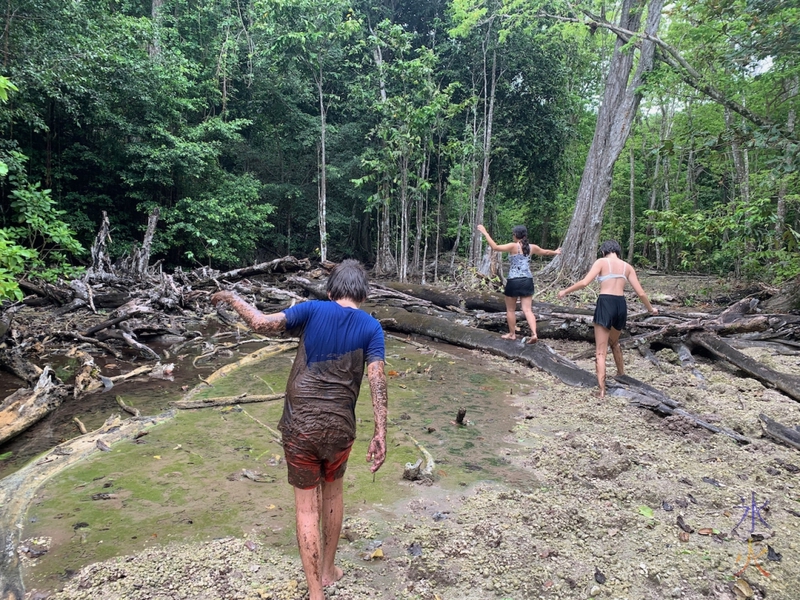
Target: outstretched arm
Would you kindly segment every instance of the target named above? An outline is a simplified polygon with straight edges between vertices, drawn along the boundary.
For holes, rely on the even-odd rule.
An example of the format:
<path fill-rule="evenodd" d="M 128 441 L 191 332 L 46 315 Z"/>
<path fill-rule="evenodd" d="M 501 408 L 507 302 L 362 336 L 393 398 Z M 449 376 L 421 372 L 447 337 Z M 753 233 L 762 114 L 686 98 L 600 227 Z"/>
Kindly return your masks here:
<path fill-rule="evenodd" d="M 375 426 L 374 434 L 367 452 L 367 461 L 372 463 L 371 472 L 376 472 L 384 462 L 386 457 L 386 435 L 388 408 L 388 392 L 384 369 L 384 361 L 374 361 L 368 364 L 367 371 L 372 398 Z"/>
<path fill-rule="evenodd" d="M 652 314 L 657 314 L 658 310 L 652 306 L 646 293 L 639 282 L 638 277 L 632 266 L 628 275 L 628 280 L 633 288 L 648 311 Z"/>
<path fill-rule="evenodd" d="M 223 302 L 229 304 L 245 321 L 255 332 L 265 334 L 282 332 L 286 330 L 286 318 L 283 312 L 271 314 L 265 314 L 244 300 L 239 296 L 233 292 L 227 291 L 221 291 L 214 294 L 211 298 L 211 302 L 215 306 Z"/>
<path fill-rule="evenodd" d="M 561 300 L 570 293 L 582 289 L 588 285 L 600 274 L 601 268 L 601 264 L 599 260 L 597 260 L 584 278 L 578 282 L 558 292 L 558 296 Z"/>
<path fill-rule="evenodd" d="M 539 246 L 534 244 L 530 244 L 530 253 L 539 255 L 544 256 L 555 256 L 561 254 L 561 249 L 560 247 L 555 250 L 544 249 Z"/>
<path fill-rule="evenodd" d="M 499 245 L 492 239 L 483 225 L 478 225 L 477 229 L 486 239 L 488 244 L 494 251 L 505 252 L 509 252 L 515 245 L 513 242 L 511 243 Z"/>

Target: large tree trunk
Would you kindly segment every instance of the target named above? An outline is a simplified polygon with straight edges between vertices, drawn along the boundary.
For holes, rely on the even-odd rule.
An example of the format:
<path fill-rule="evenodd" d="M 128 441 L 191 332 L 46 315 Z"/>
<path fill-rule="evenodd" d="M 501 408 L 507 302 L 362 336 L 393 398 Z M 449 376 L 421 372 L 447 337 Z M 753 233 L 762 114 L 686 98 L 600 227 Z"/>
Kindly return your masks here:
<path fill-rule="evenodd" d="M 161 51 L 161 44 L 160 40 L 162 19 L 161 12 L 163 0 L 152 0 L 151 5 L 151 19 L 153 27 L 153 37 L 148 49 L 150 56 L 155 57 L 159 55 Z"/>
<path fill-rule="evenodd" d="M 317 87 L 320 116 L 320 148 L 319 171 L 318 208 L 319 231 L 320 237 L 320 260 L 324 263 L 327 259 L 327 204 L 326 143 L 326 108 L 324 102 L 323 81 L 322 66 L 320 62 L 318 65 Z"/>
<path fill-rule="evenodd" d="M 630 220 L 630 225 L 627 260 L 630 264 L 633 261 L 635 246 L 635 227 L 636 223 L 635 202 L 635 157 L 633 145 L 631 146 L 629 156 L 629 198 Z"/>
<path fill-rule="evenodd" d="M 562 254 L 558 256 L 545 267 L 544 272 L 561 272 L 573 279 L 581 277 L 596 258 L 605 205 L 610 195 L 614 165 L 626 142 L 641 98 L 640 88 L 645 75 L 652 70 L 655 47 L 655 43 L 647 38 L 641 42 L 638 65 L 634 78 L 630 78 L 634 60 L 633 53 L 623 48 L 625 41 L 618 39 L 611 61 L 593 140 L 589 152 L 579 188 L 575 210 L 562 247 Z M 620 26 L 629 31 L 639 31 L 641 12 L 647 7 L 647 0 L 625 0 L 621 11 Z M 664 0 L 651 0 L 645 30 L 649 37 L 657 34 Z"/>
<path fill-rule="evenodd" d="M 775 230 L 775 241 L 774 246 L 776 250 L 780 250 L 783 246 L 783 240 L 787 210 L 786 205 L 786 199 L 789 174 L 794 171 L 794 152 L 791 151 L 791 147 L 788 143 L 784 152 L 784 161 L 785 171 L 781 178 L 777 200 Z M 789 94 L 791 98 L 796 97 L 800 91 L 800 79 L 795 75 L 791 80 L 789 86 Z M 794 108 L 790 108 L 788 113 L 786 129 L 790 135 L 794 133 L 796 114 Z"/>
<path fill-rule="evenodd" d="M 787 283 L 778 294 L 774 296 L 764 303 L 765 308 L 771 312 L 776 313 L 786 313 L 791 311 L 800 310 L 800 275 L 792 281 Z"/>
<path fill-rule="evenodd" d="M 494 50 L 491 71 L 491 81 L 488 92 L 488 99 L 485 92 L 484 97 L 484 106 L 488 100 L 488 105 L 485 109 L 485 119 L 482 149 L 483 153 L 483 163 L 481 177 L 481 183 L 476 203 L 475 216 L 475 225 L 482 224 L 484 219 L 485 199 L 490 179 L 489 170 L 491 159 L 493 117 L 495 105 L 497 74 L 497 56 Z M 470 264 L 474 266 L 479 264 L 482 254 L 483 236 L 473 227 L 472 236 L 472 252 L 470 258 Z M 486 74 L 484 70 L 484 79 Z"/>

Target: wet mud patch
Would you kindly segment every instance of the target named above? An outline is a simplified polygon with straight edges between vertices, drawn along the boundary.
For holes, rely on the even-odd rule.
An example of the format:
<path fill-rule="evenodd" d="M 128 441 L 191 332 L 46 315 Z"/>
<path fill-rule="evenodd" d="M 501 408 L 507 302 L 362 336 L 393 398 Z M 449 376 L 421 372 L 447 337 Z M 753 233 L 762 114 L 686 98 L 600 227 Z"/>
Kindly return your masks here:
<path fill-rule="evenodd" d="M 388 462 L 373 482 L 363 460 L 371 417 L 367 388 L 359 401 L 359 439 L 346 478 L 346 519 L 338 557 L 347 575 L 328 591 L 329 598 L 345 600 L 528 599 L 532 598 L 662 600 L 666 598 L 729 600 L 744 598 L 796 600 L 800 576 L 800 453 L 759 437 L 759 411 L 788 424 L 800 424 L 800 406 L 784 396 L 700 358 L 696 373 L 683 369 L 669 350 L 657 351 L 658 367 L 634 352 L 625 352 L 626 372 L 668 393 L 691 411 L 750 436 L 754 443 L 741 447 L 728 437 L 712 435 L 678 420 L 666 420 L 612 396 L 601 402 L 588 390 L 567 387 L 541 372 L 464 350 L 443 353 L 389 344 L 390 425 Z M 271 537 L 247 517 L 259 508 L 242 511 L 226 539 L 210 540 L 163 546 L 160 538 L 138 553 L 135 545 L 119 546 L 122 557 L 87 567 L 69 579 L 54 600 L 93 598 L 153 599 L 155 590 L 173 598 L 304 599 L 306 589 L 294 546 L 289 487 L 281 481 L 267 488 L 286 491 L 283 538 Z M 443 475 L 430 486 L 404 481 L 401 475 L 404 464 L 420 457 L 412 437 L 432 453 Z M 550 343 L 562 355 L 575 356 L 587 351 L 587 343 Z M 271 426 L 277 419 L 277 407 L 262 407 L 252 414 Z M 47 554 L 29 569 L 29 587 L 44 570 Z M 452 425 L 459 407 L 466 407 L 467 428 Z M 213 510 L 203 526 L 225 534 Z M 178 435 L 161 441 L 165 454 L 181 441 Z M 587 371 L 594 368 L 592 359 L 578 360 Z M 81 557 L 83 565 L 97 559 L 97 553 Z"/>
<path fill-rule="evenodd" d="M 26 518 L 23 538 L 52 537 L 51 549 L 38 559 L 26 561 L 25 581 L 28 588 L 58 590 L 87 564 L 142 552 L 153 553 L 173 542 L 209 543 L 216 539 L 247 539 L 295 560 L 293 498 L 276 433 L 283 400 L 232 407 L 180 411 L 171 422 L 155 428 L 138 440 L 122 442 L 59 475 L 40 490 Z M 525 480 L 525 472 L 507 460 L 513 441 L 499 442 L 512 427 L 518 410 L 508 402 L 511 392 L 527 389 L 522 375 L 502 373 L 481 364 L 483 357 L 472 353 L 455 356 L 432 346 L 419 348 L 394 341 L 387 345 L 387 370 L 390 401 L 387 462 L 373 480 L 364 457 L 372 432 L 372 411 L 368 385 L 365 380 L 357 407 L 358 433 L 345 478 L 346 532 L 352 539 L 342 557 L 355 565 L 364 562 L 361 553 L 365 544 L 384 536 L 388 524 L 411 512 L 404 505 L 410 499 L 466 490 L 478 480 Z M 195 398 L 282 392 L 294 354 L 290 352 L 238 370 L 199 391 Z M 402 479 L 404 467 L 422 456 L 414 440 L 432 454 L 437 464 L 435 483 L 428 487 Z M 359 527 L 362 512 L 377 520 L 375 526 Z M 453 424 L 460 407 L 466 409 L 465 426 Z M 146 401 L 125 396 L 126 403 L 141 407 Z"/>

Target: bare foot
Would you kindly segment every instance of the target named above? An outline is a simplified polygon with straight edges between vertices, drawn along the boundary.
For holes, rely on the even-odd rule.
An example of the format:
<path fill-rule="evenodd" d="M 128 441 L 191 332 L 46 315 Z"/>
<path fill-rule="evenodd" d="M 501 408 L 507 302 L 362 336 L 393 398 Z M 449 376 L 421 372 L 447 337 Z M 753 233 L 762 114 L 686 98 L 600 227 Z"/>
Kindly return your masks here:
<path fill-rule="evenodd" d="M 516 338 L 516 335 L 512 333 L 502 334 L 501 337 L 502 339 L 513 340 L 517 339 Z"/>
<path fill-rule="evenodd" d="M 342 578 L 344 574 L 342 569 L 337 566 L 334 566 L 334 576 L 330 577 L 322 576 L 322 582 L 323 586 L 329 586 L 338 581 Z"/>
<path fill-rule="evenodd" d="M 605 392 L 600 390 L 599 390 L 592 392 L 592 396 L 601 400 L 603 400 L 605 396 Z"/>
<path fill-rule="evenodd" d="M 538 336 L 534 333 L 533 335 L 528 338 L 527 337 L 526 343 L 529 344 L 534 344 L 538 342 Z"/>

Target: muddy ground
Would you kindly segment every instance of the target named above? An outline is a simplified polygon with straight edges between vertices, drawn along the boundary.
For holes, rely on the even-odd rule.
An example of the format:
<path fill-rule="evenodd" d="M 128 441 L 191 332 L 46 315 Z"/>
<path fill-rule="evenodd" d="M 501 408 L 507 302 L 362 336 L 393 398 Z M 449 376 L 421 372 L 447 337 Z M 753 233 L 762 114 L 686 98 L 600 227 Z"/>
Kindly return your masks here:
<path fill-rule="evenodd" d="M 627 373 L 668 393 L 688 410 L 751 438 L 748 446 L 692 426 L 679 418 L 661 418 L 614 396 L 600 402 L 589 390 L 572 388 L 539 371 L 482 354 L 420 340 L 422 347 L 390 339 L 387 351 L 390 400 L 389 456 L 374 483 L 363 458 L 372 426 L 367 383 L 359 402 L 359 435 L 345 480 L 345 525 L 338 556 L 346 576 L 327 591 L 330 599 L 562 599 L 763 598 L 793 600 L 800 596 L 800 453 L 760 437 L 759 412 L 788 425 L 800 425 L 799 404 L 726 366 L 699 357 L 699 376 L 681 368 L 672 350 L 659 349 L 657 367 L 634 351 L 625 351 Z M 24 536 L 50 548 L 42 557 L 25 559 L 26 583 L 32 597 L 59 599 L 303 599 L 306 589 L 293 537 L 292 503 L 280 449 L 272 434 L 280 414 L 279 403 L 242 405 L 240 409 L 183 411 L 173 420 L 154 429 L 137 444 L 125 441 L 65 472 L 43 487 L 25 519 Z M 292 355 L 284 355 L 238 373 L 208 395 L 224 395 L 234 390 L 262 393 L 282 389 Z M 428 485 L 403 480 L 403 467 L 421 456 L 415 440 L 436 459 L 436 480 Z M 697 306 L 698 296 L 712 296 L 713 282 L 660 289 L 652 279 L 644 287 L 674 298 L 674 304 Z M 759 349 L 745 352 L 779 370 L 797 373 L 800 359 Z M 587 343 L 542 341 L 569 358 L 586 352 Z M 180 381 L 147 406 L 154 412 L 181 395 Z M 452 422 L 459 407 L 468 410 L 466 427 Z M 133 383 L 125 401 L 144 407 Z M 577 364 L 593 372 L 592 359 L 580 359 Z"/>

